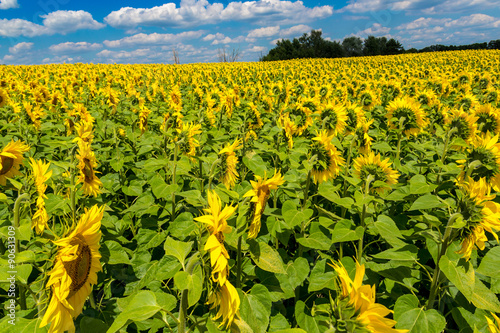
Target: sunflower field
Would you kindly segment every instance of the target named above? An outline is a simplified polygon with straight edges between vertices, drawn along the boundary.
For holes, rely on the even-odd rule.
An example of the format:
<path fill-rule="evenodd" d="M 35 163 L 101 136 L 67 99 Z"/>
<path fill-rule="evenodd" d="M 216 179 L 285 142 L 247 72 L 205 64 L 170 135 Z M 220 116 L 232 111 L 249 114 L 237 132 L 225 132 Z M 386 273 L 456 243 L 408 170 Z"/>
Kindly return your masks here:
<path fill-rule="evenodd" d="M 172 65 L 113 65 L 73 64 L 0 67 L 0 332 L 274 332 L 278 333 L 355 332 L 500 332 L 500 245 L 500 139 L 500 50 L 410 54 L 390 56 L 269 62 Z"/>

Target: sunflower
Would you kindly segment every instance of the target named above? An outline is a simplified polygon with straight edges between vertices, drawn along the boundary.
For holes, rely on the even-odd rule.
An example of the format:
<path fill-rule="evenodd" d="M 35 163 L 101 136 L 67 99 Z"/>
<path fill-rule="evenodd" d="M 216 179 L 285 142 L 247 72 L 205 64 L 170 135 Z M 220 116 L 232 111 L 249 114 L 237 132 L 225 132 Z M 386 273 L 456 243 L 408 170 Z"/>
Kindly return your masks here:
<path fill-rule="evenodd" d="M 4 147 L 0 153 L 0 185 L 6 186 L 6 178 L 11 178 L 16 175 L 20 175 L 19 168 L 23 161 L 23 153 L 28 151 L 30 147 L 20 140 L 16 141 L 13 140 Z"/>
<path fill-rule="evenodd" d="M 357 142 L 358 149 L 361 154 L 366 154 L 370 153 L 371 149 L 372 138 L 369 136 L 368 132 L 371 125 L 373 124 L 374 120 L 372 119 L 368 121 L 366 121 L 359 126 L 356 130 Z"/>
<path fill-rule="evenodd" d="M 316 137 L 313 138 L 314 142 L 311 144 L 310 149 L 311 156 L 316 156 L 316 160 L 312 168 L 311 172 L 315 183 L 320 183 L 336 177 L 340 172 L 340 167 L 344 164 L 344 160 L 336 148 L 331 142 L 334 136 L 333 134 L 329 136 L 326 130 L 318 132 Z"/>
<path fill-rule="evenodd" d="M 327 129 L 329 135 L 337 135 L 343 133 L 346 126 L 346 122 L 348 118 L 345 106 L 341 105 L 336 105 L 329 103 L 324 105 L 319 108 L 321 117 L 322 124 L 324 129 Z"/>
<path fill-rule="evenodd" d="M 9 98 L 7 92 L 3 89 L 0 88 L 0 108 L 4 107 L 8 102 Z"/>
<path fill-rule="evenodd" d="M 463 109 L 454 109 L 452 110 L 447 110 L 447 115 L 445 119 L 446 124 L 449 130 L 456 128 L 456 132 L 452 134 L 452 138 L 458 137 L 462 139 L 468 143 L 472 142 L 476 134 L 477 128 L 477 123 L 478 117 L 474 115 L 466 113 Z"/>
<path fill-rule="evenodd" d="M 172 87 L 171 91 L 169 92 L 168 99 L 169 107 L 173 110 L 179 113 L 182 109 L 182 95 L 179 86 L 177 86 L 177 85 Z"/>
<path fill-rule="evenodd" d="M 261 217 L 267 203 L 270 194 L 270 190 L 275 189 L 284 183 L 284 179 L 280 172 L 275 172 L 273 177 L 268 180 L 265 174 L 264 178 L 256 175 L 255 177 L 257 181 L 251 181 L 252 189 L 245 193 L 243 197 L 251 197 L 249 214 L 250 224 L 248 238 L 253 239 L 257 237 L 261 227 Z"/>
<path fill-rule="evenodd" d="M 238 159 L 235 154 L 235 151 L 241 148 L 241 142 L 238 138 L 233 144 L 227 144 L 219 153 L 220 157 L 221 181 L 225 186 L 228 189 L 232 188 L 235 184 L 239 176 L 236 168 L 238 161 Z"/>
<path fill-rule="evenodd" d="M 248 105 L 247 112 L 247 118 L 248 128 L 252 130 L 258 129 L 262 128 L 263 124 L 261 117 L 261 114 L 257 107 L 253 102 L 249 102 Z"/>
<path fill-rule="evenodd" d="M 388 104 L 386 116 L 389 122 L 389 128 L 394 129 L 398 129 L 401 125 L 405 136 L 416 135 L 422 131 L 427 124 L 424 111 L 422 109 L 419 103 L 408 97 L 404 97 L 402 98 L 398 98 Z"/>
<path fill-rule="evenodd" d="M 93 132 L 93 124 L 90 122 L 85 121 L 81 121 L 76 124 L 74 128 L 75 128 L 77 136 L 73 141 L 74 142 L 80 142 L 90 144 L 92 143 L 94 137 Z"/>
<path fill-rule="evenodd" d="M 235 206 L 226 206 L 221 210 L 222 206 L 220 198 L 215 191 L 212 192 L 208 191 L 208 201 L 209 207 L 203 210 L 208 214 L 195 218 L 195 221 L 201 222 L 206 224 L 210 234 L 205 245 L 205 249 L 210 251 L 212 271 L 212 280 L 222 286 L 226 282 L 228 273 L 228 262 L 229 256 L 224 246 L 224 235 L 232 231 L 231 227 L 227 225 L 227 220 L 233 215 L 237 207 Z"/>
<path fill-rule="evenodd" d="M 384 189 L 398 182 L 399 173 L 391 168 L 391 164 L 388 158 L 382 161 L 380 154 L 375 155 L 373 151 L 366 155 L 357 157 L 354 161 L 355 175 L 362 180 L 366 180 L 370 174 L 373 180 L 370 185 L 370 190 L 374 190 L 378 193 L 382 193 Z M 384 185 L 380 183 L 386 183 Z"/>
<path fill-rule="evenodd" d="M 144 107 L 143 106 L 140 110 L 139 117 L 139 127 L 141 131 L 141 135 L 142 134 L 147 130 L 148 121 L 148 117 L 151 112 L 150 110 Z"/>
<path fill-rule="evenodd" d="M 349 102 L 345 103 L 345 107 L 347 115 L 346 126 L 347 134 L 353 133 L 361 124 L 366 123 L 366 118 L 362 108 L 361 107 L 356 105 Z"/>
<path fill-rule="evenodd" d="M 295 131 L 294 135 L 300 135 L 309 127 L 313 124 L 312 116 L 312 112 L 309 107 L 305 107 L 299 104 L 295 104 L 290 107 L 289 112 L 285 115 L 293 122 L 296 127 L 296 131 Z"/>
<path fill-rule="evenodd" d="M 489 333 L 500 333 L 500 318 L 497 317 L 494 313 L 490 312 L 490 313 L 494 319 L 494 321 L 489 318 L 490 317 L 485 316 L 488 325 L 487 329 L 488 328 Z"/>
<path fill-rule="evenodd" d="M 34 215 L 32 221 L 32 228 L 34 228 L 38 234 L 42 234 L 47 224 L 48 219 L 48 215 L 45 208 L 45 203 L 44 199 L 46 199 L 45 192 L 47 186 L 45 183 L 52 175 L 52 171 L 48 171 L 51 163 L 46 163 L 41 160 L 36 161 L 30 157 L 30 165 L 33 170 L 33 176 L 35 180 L 35 183 L 37 190 L 38 197 L 36 202 L 37 210 Z"/>
<path fill-rule="evenodd" d="M 477 118 L 477 126 L 478 130 L 481 134 L 485 134 L 489 131 L 492 135 L 500 133 L 500 116 L 498 111 L 493 108 L 490 104 L 485 104 L 475 108 L 473 115 L 474 114 Z"/>
<path fill-rule="evenodd" d="M 405 333 L 409 330 L 400 330 L 392 328 L 396 325 L 396 321 L 385 317 L 393 312 L 381 304 L 375 303 L 375 286 L 365 285 L 362 284 L 365 271 L 365 267 L 356 262 L 356 273 L 353 281 L 340 261 L 338 264 L 332 262 L 330 265 L 336 271 L 340 285 L 341 292 L 339 296 L 341 302 L 341 306 L 346 310 L 351 309 L 355 311 L 342 311 L 343 314 L 350 314 L 355 317 L 350 320 L 352 326 L 352 331 L 357 331 L 355 328 L 367 330 L 368 332 Z M 337 322 L 346 323 L 348 318 L 343 318 Z"/>
<path fill-rule="evenodd" d="M 216 320 L 219 318 L 222 318 L 222 322 L 218 327 L 225 325 L 227 329 L 233 321 L 239 314 L 240 299 L 236 289 L 228 280 L 226 283 L 216 291 L 212 293 L 209 297 L 207 304 L 211 304 L 211 309 L 215 308 L 219 309 L 216 315 L 213 319 Z"/>
<path fill-rule="evenodd" d="M 79 172 L 77 183 L 83 183 L 83 191 L 86 196 L 92 195 L 96 197 L 101 192 L 100 188 L 103 184 L 95 174 L 97 172 L 94 170 L 97 166 L 97 163 L 95 155 L 91 148 L 90 144 L 79 140 L 78 145 L 79 148 L 77 158 L 79 162 L 77 166 L 80 171 Z"/>
<path fill-rule="evenodd" d="M 464 180 L 466 173 L 475 181 L 477 181 L 481 178 L 484 178 L 489 185 L 496 191 L 500 192 L 500 143 L 498 142 L 499 134 L 491 137 L 488 131 L 484 138 L 477 137 L 465 152 L 466 158 L 462 160 L 456 160 L 462 170 L 458 177 L 458 181 L 460 182 Z M 470 164 L 475 161 L 479 161 L 480 165 L 470 170 Z"/>
<path fill-rule="evenodd" d="M 196 149 L 199 145 L 199 142 L 194 136 L 201 133 L 201 125 L 199 124 L 195 125 L 190 123 L 185 123 L 181 122 L 181 128 L 177 128 L 176 130 L 178 134 L 174 141 L 178 144 L 181 153 L 186 155 L 190 157 L 194 156 L 196 153 Z"/>
<path fill-rule="evenodd" d="M 497 233 L 500 229 L 500 204 L 493 201 L 497 196 L 490 194 L 490 188 L 483 177 L 478 181 L 474 181 L 469 178 L 459 184 L 462 194 L 459 198 L 458 203 L 458 207 L 466 226 L 459 230 L 459 236 L 462 240 L 461 249 L 456 253 L 462 254 L 464 259 L 469 260 L 471 253 L 474 248 L 478 248 L 484 251 L 485 243 L 488 239 L 485 234 L 485 230 L 492 234 L 498 242 L 498 237 Z"/>
<path fill-rule="evenodd" d="M 97 283 L 97 272 L 102 269 L 100 262 L 99 243 L 101 236 L 100 230 L 104 207 L 99 208 L 96 204 L 90 210 L 86 209 L 75 229 L 66 237 L 53 242 L 59 247 L 54 266 L 49 274 L 49 280 L 46 287 L 51 289 L 52 295 L 49 305 L 39 327 L 43 327 L 51 323 L 49 332 L 75 332 L 74 319 L 81 313 L 86 299 L 91 291 L 92 285 Z"/>

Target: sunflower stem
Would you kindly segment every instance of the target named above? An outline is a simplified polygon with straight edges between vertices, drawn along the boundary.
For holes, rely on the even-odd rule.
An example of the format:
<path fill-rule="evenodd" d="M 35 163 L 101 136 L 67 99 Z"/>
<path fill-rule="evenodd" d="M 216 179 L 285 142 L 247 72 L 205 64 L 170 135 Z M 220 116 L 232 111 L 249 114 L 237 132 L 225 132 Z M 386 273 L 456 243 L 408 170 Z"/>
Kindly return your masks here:
<path fill-rule="evenodd" d="M 237 248 L 237 271 L 236 288 L 241 288 L 241 277 L 242 257 L 242 236 L 240 235 L 238 239 Z"/>
<path fill-rule="evenodd" d="M 172 185 L 175 185 L 176 183 L 176 173 L 177 161 L 178 149 L 178 145 L 179 144 L 175 143 L 174 152 L 173 170 L 172 179 Z M 171 217 L 171 221 L 173 222 L 175 218 L 175 210 L 176 206 L 175 197 L 175 190 L 172 194 L 172 202 Z"/>
<path fill-rule="evenodd" d="M 350 144 L 344 172 L 343 189 L 342 198 L 346 197 L 347 191 L 347 181 L 346 179 L 349 172 L 350 165 L 351 161 L 352 150 L 356 139 L 357 139 L 357 135 L 355 134 L 354 134 Z M 347 210 L 345 207 L 342 207 L 341 216 L 343 218 L 345 217 Z M 342 242 L 341 245 L 342 247 Z"/>
<path fill-rule="evenodd" d="M 188 289 L 184 289 L 181 294 L 181 299 L 180 301 L 178 331 L 180 333 L 185 333 L 186 323 L 186 317 L 188 305 Z M 188 274 L 192 275 L 194 268 L 201 262 L 198 260 L 199 254 L 198 252 L 191 256 L 186 266 L 185 270 Z"/>
<path fill-rule="evenodd" d="M 77 148 L 74 145 L 70 152 L 71 159 L 70 168 L 70 198 L 71 202 L 72 218 L 73 225 L 77 224 L 76 223 L 76 197 L 75 191 L 76 193 L 75 185 L 74 166 L 74 150 Z"/>
<path fill-rule="evenodd" d="M 447 152 L 450 139 L 453 133 L 457 131 L 457 129 L 455 126 L 448 131 L 444 144 L 443 151 L 440 161 L 443 166 L 445 158 Z M 440 165 L 437 176 L 436 183 L 437 184 L 439 185 L 440 178 L 440 174 L 442 170 L 442 166 L 441 167 Z"/>
<path fill-rule="evenodd" d="M 304 196 L 302 205 L 302 209 L 304 209 L 306 205 L 308 198 L 309 190 L 311 179 L 311 171 L 309 171 L 307 176 L 306 183 L 304 190 Z"/>
<path fill-rule="evenodd" d="M 18 230 L 20 226 L 20 205 L 22 201 L 31 199 L 28 193 L 23 194 L 18 196 L 15 202 L 14 209 L 14 226 L 15 230 Z M 27 309 L 26 305 L 26 301 L 25 290 L 24 286 L 18 281 L 19 299 L 19 303 L 22 311 Z M 15 253 L 20 252 L 20 241 L 16 236 L 15 243 Z"/>
<path fill-rule="evenodd" d="M 405 117 L 401 117 L 399 120 L 398 140 L 397 145 L 397 152 L 395 160 L 399 160 L 400 159 L 401 145 L 402 137 L 404 126 Z"/>
<path fill-rule="evenodd" d="M 436 267 L 432 279 L 430 292 L 428 300 L 426 307 L 428 309 L 433 309 L 434 301 L 437 295 L 438 291 L 440 273 L 440 269 L 439 264 L 441 257 L 445 254 L 449 244 L 451 243 L 450 237 L 452 229 L 452 225 L 453 225 L 456 219 L 462 216 L 460 213 L 454 213 L 449 219 L 446 227 L 445 232 L 442 243 L 442 246 L 438 254 L 436 262 Z"/>
<path fill-rule="evenodd" d="M 363 203 L 362 210 L 360 218 L 360 222 L 363 229 L 363 234 L 360 239 L 358 243 L 357 257 L 357 261 L 360 262 L 362 257 L 363 249 L 364 234 L 366 230 L 365 217 L 366 219 L 366 203 Z M 364 198 L 369 195 L 369 190 L 371 182 L 374 180 L 374 176 L 370 174 L 369 174 L 366 180 L 364 192 Z"/>

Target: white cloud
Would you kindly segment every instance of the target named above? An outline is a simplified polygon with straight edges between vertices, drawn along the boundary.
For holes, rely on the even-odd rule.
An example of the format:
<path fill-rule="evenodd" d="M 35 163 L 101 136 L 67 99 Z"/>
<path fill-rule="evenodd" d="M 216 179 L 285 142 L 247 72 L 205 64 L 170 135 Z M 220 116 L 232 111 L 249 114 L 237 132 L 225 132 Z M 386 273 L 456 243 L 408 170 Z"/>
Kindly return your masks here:
<path fill-rule="evenodd" d="M 312 29 L 310 26 L 301 24 L 302 25 L 299 25 L 293 26 L 287 29 L 282 30 L 280 34 L 280 35 L 285 36 L 298 35 L 298 34 L 302 35 L 303 33 L 307 33 L 311 31 Z M 321 29 L 316 29 L 319 31 L 321 31 Z"/>
<path fill-rule="evenodd" d="M 487 8 L 498 8 L 499 5 L 498 0 L 446 0 L 435 5 L 424 9 L 421 11 L 426 14 L 442 14 L 458 12 L 470 12 L 470 10 L 477 9 L 483 10 Z"/>
<path fill-rule="evenodd" d="M 255 1 L 229 2 L 226 7 L 221 3 L 210 4 L 207 0 L 181 0 L 179 8 L 175 3 L 167 3 L 163 5 L 150 8 L 140 8 L 124 7 L 119 10 L 111 12 L 104 20 L 113 27 L 126 29 L 138 26 L 156 26 L 189 27 L 217 23 L 227 21 L 234 21 L 251 20 L 255 23 L 271 22 L 275 21 L 282 22 L 305 22 L 330 16 L 333 12 L 333 6 L 323 6 L 310 8 L 303 5 L 302 1 L 261 0 Z"/>
<path fill-rule="evenodd" d="M 65 34 L 83 29 L 92 29 L 94 30 L 103 28 L 105 25 L 94 20 L 91 14 L 82 10 L 76 11 L 68 11 L 60 10 L 44 15 L 40 15 L 43 19 L 42 25 L 37 24 L 23 19 L 0 19 L 0 36 L 9 37 L 15 37 L 22 36 L 31 37 L 44 35 Z"/>
<path fill-rule="evenodd" d="M 97 50 L 103 47 L 102 46 L 102 45 L 98 43 L 78 42 L 67 42 L 63 43 L 57 44 L 49 46 L 50 51 L 54 52 L 55 53 L 69 53 L 84 52 Z"/>
<path fill-rule="evenodd" d="M 19 3 L 18 5 L 17 0 L 0 0 L 0 10 L 4 10 L 8 9 L 17 8 L 19 7 Z"/>
<path fill-rule="evenodd" d="M 25 52 L 30 50 L 34 44 L 35 43 L 27 42 L 21 42 L 9 48 L 9 52 L 12 54 L 18 54 L 22 52 Z"/>
<path fill-rule="evenodd" d="M 391 29 L 387 27 L 383 27 L 382 25 L 378 23 L 374 23 L 372 26 L 360 32 L 360 35 L 373 35 L 377 36 L 384 35 L 389 33 Z"/>
<path fill-rule="evenodd" d="M 76 56 L 60 55 L 62 56 L 56 56 L 51 58 L 47 57 L 42 60 L 42 63 L 47 64 L 58 64 L 69 63 L 82 62 L 83 58 L 79 56 L 74 57 Z"/>
<path fill-rule="evenodd" d="M 275 26 L 264 27 L 252 30 L 248 33 L 247 37 L 252 38 L 270 37 L 278 34 L 280 30 L 280 26 L 279 25 Z"/>
<path fill-rule="evenodd" d="M 437 27 L 443 28 L 441 30 L 445 28 L 470 27 L 495 28 L 500 25 L 500 19 L 488 15 L 482 14 L 473 14 L 461 17 L 457 19 L 453 20 L 450 18 L 443 18 L 439 19 L 431 18 L 427 18 L 421 17 L 411 22 L 396 27 L 397 30 L 404 30 L 427 29 L 434 29 Z"/>
<path fill-rule="evenodd" d="M 266 50 L 267 50 L 267 48 L 262 46 L 253 46 L 252 48 L 245 50 L 248 52 L 262 52 Z"/>
<path fill-rule="evenodd" d="M 225 38 L 224 34 L 220 33 L 215 33 L 217 34 L 209 34 L 202 39 L 204 41 L 211 41 L 215 39 L 221 39 Z"/>
<path fill-rule="evenodd" d="M 121 39 L 117 40 L 106 40 L 103 42 L 105 46 L 113 48 L 124 47 L 131 47 L 139 45 L 155 45 L 172 44 L 177 43 L 183 40 L 200 38 L 203 35 L 204 31 L 201 30 L 197 31 L 186 31 L 181 33 L 175 34 L 167 34 L 153 33 L 149 34 L 141 33 L 131 36 L 125 37 Z"/>

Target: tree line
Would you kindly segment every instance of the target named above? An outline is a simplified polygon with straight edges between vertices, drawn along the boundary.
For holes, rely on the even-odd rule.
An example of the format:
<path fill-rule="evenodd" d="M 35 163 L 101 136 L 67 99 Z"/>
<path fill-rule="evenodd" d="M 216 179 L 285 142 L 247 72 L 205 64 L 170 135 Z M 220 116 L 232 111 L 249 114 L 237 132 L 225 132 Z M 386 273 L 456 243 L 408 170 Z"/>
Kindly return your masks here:
<path fill-rule="evenodd" d="M 479 49 L 500 49 L 500 40 L 493 40 L 488 43 L 477 43 L 468 45 L 454 46 L 434 45 L 418 50 L 413 48 L 406 51 L 400 42 L 392 38 L 369 36 L 363 40 L 359 37 L 355 36 L 345 38 L 342 42 L 325 40 L 322 36 L 322 31 L 318 30 L 312 30 L 310 34 L 305 33 L 300 37 L 292 40 L 286 39 L 282 39 L 277 41 L 276 47 L 270 50 L 268 54 L 260 57 L 260 61 L 287 60 L 301 58 L 331 58 L 384 55 L 392 55 L 406 53 L 426 52 L 456 50 Z"/>

